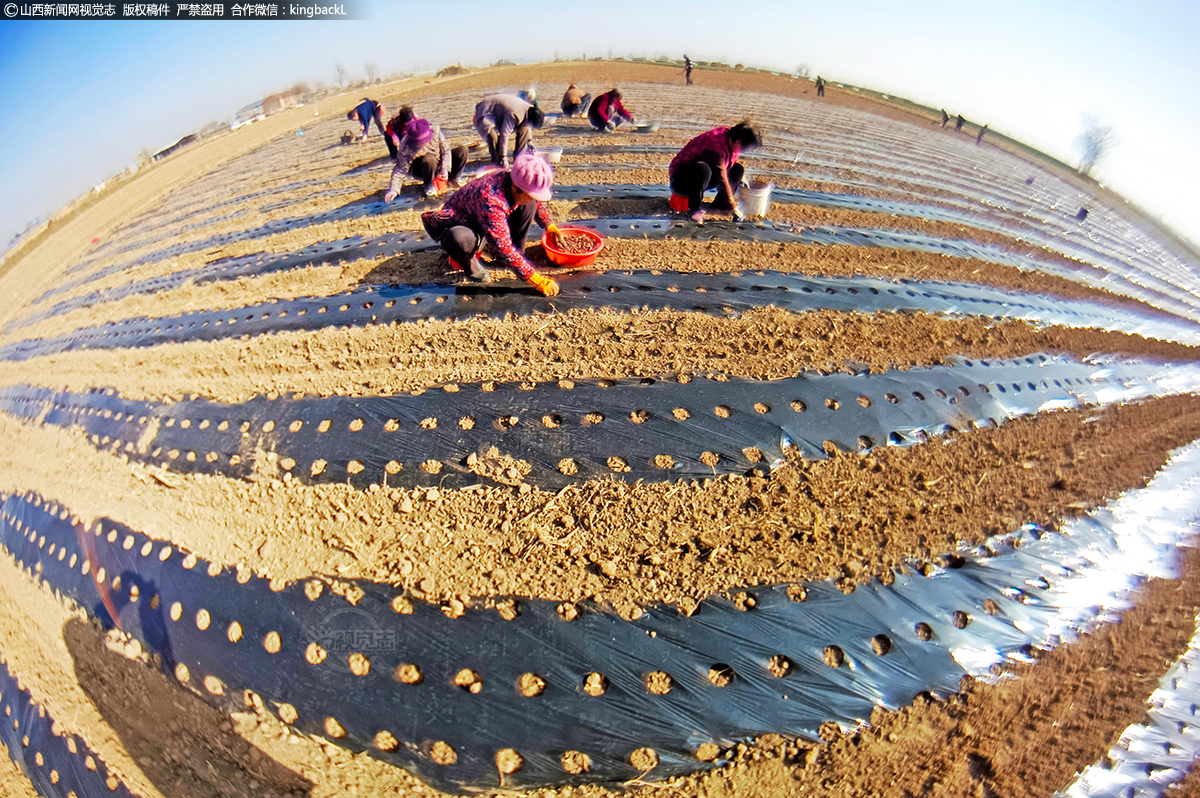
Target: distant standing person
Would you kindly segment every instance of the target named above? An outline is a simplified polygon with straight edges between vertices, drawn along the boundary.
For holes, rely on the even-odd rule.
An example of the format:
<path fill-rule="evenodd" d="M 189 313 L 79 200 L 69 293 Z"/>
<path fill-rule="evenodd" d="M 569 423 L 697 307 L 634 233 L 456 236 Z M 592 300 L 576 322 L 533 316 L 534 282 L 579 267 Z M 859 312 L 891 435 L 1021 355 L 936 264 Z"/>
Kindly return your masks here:
<path fill-rule="evenodd" d="M 384 108 L 381 104 L 368 98 L 363 98 L 362 102 L 355 108 L 346 114 L 349 120 L 357 120 L 361 126 L 360 139 L 364 142 L 367 138 L 372 119 L 382 135 L 386 136 L 383 120 Z"/>
<path fill-rule="evenodd" d="M 427 233 L 448 255 L 452 269 L 467 272 L 471 278 L 480 281 L 487 280 L 488 272 L 476 256 L 487 242 L 497 254 L 497 259 L 546 296 L 558 295 L 560 289 L 555 281 L 540 274 L 524 255 L 526 237 L 534 219 L 554 237 L 559 229 L 551 221 L 545 204 L 552 195 L 553 171 L 544 159 L 531 153 L 519 153 L 511 170 L 497 171 L 476 179 L 450 196 L 442 208 L 422 214 L 422 223 Z"/>
<path fill-rule="evenodd" d="M 821 76 L 817 76 L 816 83 L 817 96 L 823 97 L 825 92 L 825 82 Z"/>
<path fill-rule="evenodd" d="M 944 129 L 948 123 L 950 118 L 943 108 L 941 111 L 941 127 Z"/>
<path fill-rule="evenodd" d="M 745 169 L 738 161 L 741 152 L 761 146 L 761 139 L 757 131 L 745 120 L 732 127 L 719 127 L 695 137 L 675 156 L 668 168 L 672 210 L 689 212 L 692 221 L 703 224 L 704 213 L 701 207 L 704 191 L 715 187 L 719 192 L 713 203 L 713 209 L 733 211 L 735 218 L 740 219 L 741 215 L 736 206 L 735 197 Z"/>
<path fill-rule="evenodd" d="M 960 132 L 965 122 L 963 115 L 959 114 L 956 119 L 955 130 L 956 133 Z"/>
<path fill-rule="evenodd" d="M 988 129 L 988 125 L 985 124 L 979 131 L 977 137 L 976 141 L 977 147 L 980 143 L 985 133 Z"/>
<path fill-rule="evenodd" d="M 614 88 L 599 96 L 592 104 L 588 114 L 589 120 L 593 126 L 602 131 L 611 132 L 624 121 L 634 122 L 634 115 L 623 106 L 621 93 L 618 89 Z"/>
<path fill-rule="evenodd" d="M 586 94 L 572 82 L 564 94 L 561 104 L 561 109 L 564 116 L 569 117 L 582 116 L 586 114 L 592 101 L 591 94 Z"/>
<path fill-rule="evenodd" d="M 406 177 L 410 176 L 422 183 L 426 196 L 435 196 L 446 190 L 450 182 L 457 182 L 470 154 L 465 146 L 451 147 L 440 128 L 415 115 L 411 107 L 405 106 L 389 122 L 387 128 L 388 144 L 396 161 L 384 199 L 390 203 L 401 191 Z"/>
<path fill-rule="evenodd" d="M 536 102 L 531 103 L 511 94 L 487 95 L 475 108 L 473 124 L 481 138 L 488 144 L 491 163 L 507 169 L 512 162 L 508 153 L 509 138 L 515 133 L 514 155 L 532 147 L 532 130 L 542 126 L 545 117 Z"/>
<path fill-rule="evenodd" d="M 684 69 L 686 85 L 692 85 L 693 83 L 691 76 L 693 68 L 693 63 L 688 56 L 684 53 Z"/>

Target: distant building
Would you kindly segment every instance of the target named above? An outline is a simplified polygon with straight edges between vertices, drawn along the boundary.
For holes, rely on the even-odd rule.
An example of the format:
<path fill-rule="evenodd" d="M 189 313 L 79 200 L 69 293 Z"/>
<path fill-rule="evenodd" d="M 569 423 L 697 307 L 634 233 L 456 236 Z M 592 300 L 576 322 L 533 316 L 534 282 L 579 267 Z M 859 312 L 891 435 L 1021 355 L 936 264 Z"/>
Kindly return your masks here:
<path fill-rule="evenodd" d="M 300 93 L 294 90 L 289 90 L 284 92 L 271 95 L 265 98 L 261 104 L 263 112 L 267 115 L 273 114 L 285 109 L 297 107 L 301 104 L 302 97 Z"/>
<path fill-rule="evenodd" d="M 264 106 L 262 102 L 256 102 L 243 108 L 236 112 L 233 125 L 231 127 L 235 129 L 241 126 L 265 117 Z"/>
<path fill-rule="evenodd" d="M 151 159 L 156 162 L 197 141 L 200 138 L 195 134 L 188 134 L 179 140 L 174 144 L 154 154 Z"/>

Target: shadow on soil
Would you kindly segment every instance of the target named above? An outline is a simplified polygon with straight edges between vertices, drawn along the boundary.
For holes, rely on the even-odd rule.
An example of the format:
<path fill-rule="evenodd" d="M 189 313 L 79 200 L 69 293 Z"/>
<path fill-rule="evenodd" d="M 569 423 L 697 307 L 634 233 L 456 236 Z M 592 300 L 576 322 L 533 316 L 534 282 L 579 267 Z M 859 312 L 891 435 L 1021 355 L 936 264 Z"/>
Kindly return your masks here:
<path fill-rule="evenodd" d="M 392 159 L 389 155 L 385 154 L 372 160 L 349 169 L 336 176 L 342 178 L 364 173 L 375 167 L 390 163 Z M 339 144 L 334 146 L 344 146 Z"/>
<path fill-rule="evenodd" d="M 97 628 L 76 618 L 64 624 L 63 638 L 73 660 L 79 684 L 147 777 L 163 794 L 179 798 L 244 795 L 296 798 L 311 796 L 312 782 L 283 766 L 235 733 L 230 718 L 192 693 L 180 688 L 159 671 L 110 650 Z"/>
<path fill-rule="evenodd" d="M 458 284 L 460 294 L 489 295 L 524 294 L 540 296 L 536 289 L 520 280 L 512 271 L 484 258 L 484 264 L 491 274 L 487 283 L 476 283 L 450 268 L 447 257 L 441 250 L 427 251 L 400 255 L 383 260 L 359 279 L 359 286 L 389 285 Z M 547 271 L 556 278 L 560 276 L 557 266 L 548 260 L 541 244 L 528 246 L 526 256 L 539 271 Z"/>
<path fill-rule="evenodd" d="M 609 197 L 591 197 L 580 199 L 574 203 L 572 215 L 581 218 L 616 218 L 629 217 L 642 218 L 660 216 L 666 218 L 672 217 L 667 202 L 664 198 L 627 199 L 617 199 Z"/>

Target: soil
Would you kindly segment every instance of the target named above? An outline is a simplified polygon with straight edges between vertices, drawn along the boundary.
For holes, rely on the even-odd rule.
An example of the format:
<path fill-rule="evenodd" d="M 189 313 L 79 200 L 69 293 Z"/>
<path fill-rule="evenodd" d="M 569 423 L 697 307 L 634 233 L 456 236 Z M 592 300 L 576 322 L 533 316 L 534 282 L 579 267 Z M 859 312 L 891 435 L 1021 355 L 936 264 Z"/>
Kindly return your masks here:
<path fill-rule="evenodd" d="M 688 614 L 703 597 L 753 585 L 832 578 L 846 592 L 911 560 L 932 560 L 958 546 L 1032 522 L 1050 527 L 1146 483 L 1174 449 L 1200 437 L 1200 396 L 1180 396 L 1105 408 L 1049 413 L 908 448 L 790 461 L 767 476 L 642 485 L 593 480 L 551 494 L 523 484 L 522 464 L 497 450 L 477 458 L 480 487 L 461 491 L 305 486 L 265 470 L 246 481 L 169 473 L 100 453 L 79 432 L 0 418 L 0 492 L 33 490 L 61 501 L 84 520 L 108 516 L 226 566 L 282 580 L 369 578 L 402 584 L 411 597 L 459 610 L 469 602 L 511 612 L 514 597 L 601 603 L 630 618 L 661 602 Z M 918 314 L 793 313 L 769 307 L 732 317 L 670 311 L 576 311 L 538 316 L 341 328 L 127 350 L 82 351 L 4 364 L 0 385 L 29 384 L 76 391 L 110 385 L 129 398 L 175 400 L 193 394 L 231 402 L 259 394 L 373 395 L 499 381 L 543 382 L 632 376 L 775 379 L 805 371 L 886 370 L 941 364 L 951 357 L 1009 357 L 1043 351 L 1080 357 L 1098 351 L 1165 360 L 1197 360 L 1197 349 L 1125 334 Z M 995 684 L 967 681 L 955 698 L 875 715 L 869 728 L 816 743 L 771 736 L 738 748 L 733 763 L 707 774 L 650 784 L 658 754 L 647 748 L 637 755 L 649 775 L 625 790 L 666 796 L 1049 795 L 1102 755 L 1127 724 L 1141 720 L 1148 694 L 1193 633 L 1200 602 L 1200 555 L 1186 550 L 1183 579 L 1150 582 L 1121 622 L 1047 654 Z M 80 735 L 140 795 L 436 795 L 409 774 L 290 730 L 259 703 L 224 716 L 153 668 L 132 642 L 100 631 L 3 557 L 0 566 L 0 637 L 9 666 L 68 733 Z M 188 149 L 57 222 L 54 230 L 9 259 L 0 324 L 44 308 L 30 302 L 45 290 L 163 247 L 376 198 L 388 172 L 345 173 L 380 157 L 382 148 L 333 145 L 342 129 L 323 120 L 344 111 L 349 95 L 294 110 Z M 890 249 L 609 239 L 595 268 L 706 272 L 764 270 L 971 282 L 1117 305 L 1160 317 L 1163 312 L 1062 277 L 967 259 Z M 3 335 L 0 344 L 118 320 L 345 291 L 364 284 L 456 281 L 437 253 L 421 253 L 179 288 L 86 307 Z M 681 76 L 669 68 L 600 62 L 512 68 L 383 86 L 381 101 L 422 103 L 535 82 L 547 93 L 586 73 L 590 84 L 665 86 Z M 147 263 L 75 287 L 49 302 L 242 254 L 292 251 L 316 242 L 420 229 L 418 210 L 323 224 Z M 932 141 L 955 141 L 924 111 L 830 86 L 818 102 L 812 82 L 774 75 L 696 70 L 692 79 L 708 88 L 782 96 L 777 116 L 814 105 L 872 114 L 878 124 L 916 126 Z M 776 204 L 770 217 L 799 226 L 838 225 L 908 230 L 990 244 L 1084 275 L 1097 268 L 985 230 L 881 214 Z M 303 202 L 262 212 L 263 200 L 187 215 L 192 210 L 258 189 L 316 177 L 354 193 L 307 197 L 302 189 L 270 197 Z M 666 213 L 664 201 L 591 199 L 551 203 L 555 219 Z M 625 172 L 559 170 L 561 182 L 662 183 L 665 157 L 640 155 Z M 129 252 L 105 251 L 80 273 L 64 271 L 88 257 L 91 237 L 119 240 L 121 223 L 151 213 Z M 330 136 L 331 147 L 305 165 L 279 158 L 301 124 Z M 242 209 L 245 214 L 153 243 L 155 217 L 191 223 Z M 906 199 L 912 187 L 897 180 L 872 192 L 834 182 L 800 181 L 797 187 Z M 979 150 L 1022 169 L 1052 171 L 1053 165 L 989 142 Z M 557 796 L 601 796 L 614 791 L 595 786 L 542 791 Z M 635 141 L 679 145 L 688 136 L 668 129 Z M 0 756 L 0 784 L 24 782 L 6 761 Z M 634 110 L 667 114 L 628 91 Z M 533 262 L 569 283 L 534 246 Z M 518 752 L 498 753 L 498 768 L 516 767 Z M 29 795 L 23 785 L 0 787 L 0 795 Z M 602 162 L 599 156 L 565 156 L 565 162 Z"/>

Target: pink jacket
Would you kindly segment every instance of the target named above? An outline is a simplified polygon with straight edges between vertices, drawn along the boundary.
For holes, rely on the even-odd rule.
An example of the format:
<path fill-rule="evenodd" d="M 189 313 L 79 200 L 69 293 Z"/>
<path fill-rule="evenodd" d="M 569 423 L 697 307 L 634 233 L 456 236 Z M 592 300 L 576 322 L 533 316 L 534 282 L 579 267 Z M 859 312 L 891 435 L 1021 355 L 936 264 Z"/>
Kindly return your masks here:
<path fill-rule="evenodd" d="M 677 169 L 685 165 L 702 160 L 711 162 L 715 158 L 717 165 L 726 171 L 738 160 L 740 149 L 730 143 L 726 135 L 728 127 L 719 127 L 699 135 L 692 139 L 675 157 L 670 164 L 668 170 L 669 176 L 673 176 Z M 704 158 L 707 153 L 710 158 Z"/>

